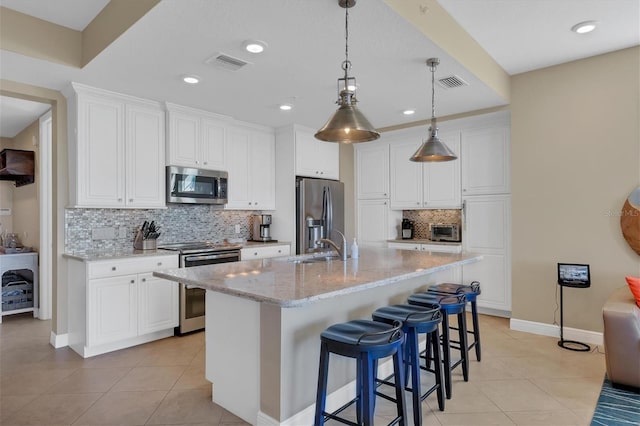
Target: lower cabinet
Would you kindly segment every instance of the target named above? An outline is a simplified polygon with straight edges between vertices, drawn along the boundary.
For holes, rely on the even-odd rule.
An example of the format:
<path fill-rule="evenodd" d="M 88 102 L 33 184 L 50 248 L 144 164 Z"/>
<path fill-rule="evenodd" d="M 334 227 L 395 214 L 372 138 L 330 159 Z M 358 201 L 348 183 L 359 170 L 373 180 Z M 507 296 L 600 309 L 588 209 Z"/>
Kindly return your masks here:
<path fill-rule="evenodd" d="M 172 336 L 174 327 L 178 325 L 178 284 L 173 282 L 157 278 L 152 275 L 153 271 L 178 267 L 178 258 L 176 254 L 157 256 L 144 256 L 119 259 L 87 261 L 71 257 L 68 261 L 70 281 L 69 294 L 69 346 L 75 351 L 85 358 L 166 337 Z"/>
<path fill-rule="evenodd" d="M 290 245 L 286 244 L 287 245 L 272 245 L 249 247 L 241 249 L 241 260 L 249 260 L 269 258 L 284 256 L 290 256 Z"/>

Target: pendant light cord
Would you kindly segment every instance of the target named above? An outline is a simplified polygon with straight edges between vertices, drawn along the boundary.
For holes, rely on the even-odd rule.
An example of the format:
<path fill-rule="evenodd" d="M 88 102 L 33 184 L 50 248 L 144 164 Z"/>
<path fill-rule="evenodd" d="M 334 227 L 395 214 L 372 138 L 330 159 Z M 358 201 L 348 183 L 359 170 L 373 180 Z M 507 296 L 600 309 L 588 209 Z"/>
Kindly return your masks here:
<path fill-rule="evenodd" d="M 348 25 L 349 9 L 348 4 L 345 8 L 345 60 L 343 63 L 342 67 L 345 73 L 345 85 L 344 89 L 347 90 L 348 88 L 348 72 L 351 67 L 351 64 L 349 60 L 349 55 L 348 44 L 349 34 Z"/>
<path fill-rule="evenodd" d="M 434 84 L 435 78 L 434 80 L 435 72 L 435 65 L 431 65 L 432 81 L 432 123 L 435 119 L 435 89 Z"/>

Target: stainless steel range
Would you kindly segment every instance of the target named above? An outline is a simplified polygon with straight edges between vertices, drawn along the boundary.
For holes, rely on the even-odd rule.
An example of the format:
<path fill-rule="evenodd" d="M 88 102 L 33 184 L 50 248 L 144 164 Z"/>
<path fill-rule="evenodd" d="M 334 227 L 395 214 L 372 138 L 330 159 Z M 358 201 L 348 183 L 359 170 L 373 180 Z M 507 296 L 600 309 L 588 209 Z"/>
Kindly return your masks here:
<path fill-rule="evenodd" d="M 168 244 L 158 247 L 162 249 L 179 251 L 179 267 L 191 267 L 239 261 L 241 245 L 223 244 L 216 244 L 209 242 L 187 242 L 185 243 L 178 243 Z M 179 325 L 175 330 L 176 334 L 180 335 L 205 328 L 205 296 L 206 290 L 198 288 L 190 288 L 184 284 L 180 283 L 179 301 L 180 321 Z"/>

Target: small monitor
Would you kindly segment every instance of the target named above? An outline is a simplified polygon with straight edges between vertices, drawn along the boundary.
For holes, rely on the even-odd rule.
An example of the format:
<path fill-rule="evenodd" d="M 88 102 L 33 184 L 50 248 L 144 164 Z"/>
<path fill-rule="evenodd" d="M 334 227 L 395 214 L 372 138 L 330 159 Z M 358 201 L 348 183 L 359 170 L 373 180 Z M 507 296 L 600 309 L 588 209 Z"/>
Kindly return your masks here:
<path fill-rule="evenodd" d="M 558 263 L 558 284 L 562 286 L 582 288 L 590 287 L 590 270 L 588 264 L 570 264 Z"/>

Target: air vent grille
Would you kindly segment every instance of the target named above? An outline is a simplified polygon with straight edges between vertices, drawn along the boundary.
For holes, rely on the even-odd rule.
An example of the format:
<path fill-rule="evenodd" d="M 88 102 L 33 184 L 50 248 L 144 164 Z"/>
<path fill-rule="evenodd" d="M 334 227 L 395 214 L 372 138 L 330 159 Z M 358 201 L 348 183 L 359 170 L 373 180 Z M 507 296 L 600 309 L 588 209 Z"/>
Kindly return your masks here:
<path fill-rule="evenodd" d="M 453 75 L 438 79 L 438 82 L 442 87 L 447 88 L 454 88 L 464 86 L 468 86 L 469 84 L 464 80 L 458 76 L 456 75 Z"/>
<path fill-rule="evenodd" d="M 204 61 L 207 64 L 216 66 L 232 71 L 236 71 L 242 68 L 250 63 L 241 59 L 222 53 L 218 53 Z"/>

